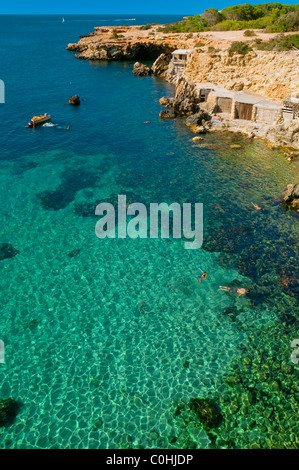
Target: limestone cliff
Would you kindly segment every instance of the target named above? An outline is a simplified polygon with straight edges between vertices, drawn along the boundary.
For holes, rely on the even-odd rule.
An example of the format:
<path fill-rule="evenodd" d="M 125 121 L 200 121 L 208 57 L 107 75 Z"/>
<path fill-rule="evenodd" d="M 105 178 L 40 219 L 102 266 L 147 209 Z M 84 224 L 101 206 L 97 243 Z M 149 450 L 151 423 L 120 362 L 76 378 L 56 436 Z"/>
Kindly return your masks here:
<path fill-rule="evenodd" d="M 226 51 L 211 54 L 203 52 L 194 51 L 189 57 L 186 64 L 184 75 L 189 82 L 199 83 L 210 82 L 222 86 L 227 89 L 242 90 L 249 90 L 253 92 L 272 99 L 281 99 L 290 95 L 291 92 L 298 92 L 299 88 L 299 51 L 293 51 L 276 52 L 270 51 L 254 51 L 250 52 L 244 56 L 239 54 L 231 55 Z"/>
<path fill-rule="evenodd" d="M 120 27 L 96 27 L 94 32 L 86 36 L 82 37 L 78 43 L 69 43 L 66 50 L 77 52 L 76 57 L 81 59 L 92 60 L 155 60 L 161 53 L 169 54 L 176 49 L 180 47 L 184 47 L 187 43 L 181 37 L 181 35 L 176 38 L 166 36 L 162 34 L 156 33 L 154 28 L 151 29 L 151 35 L 146 31 L 140 30 L 139 26 L 124 26 Z"/>

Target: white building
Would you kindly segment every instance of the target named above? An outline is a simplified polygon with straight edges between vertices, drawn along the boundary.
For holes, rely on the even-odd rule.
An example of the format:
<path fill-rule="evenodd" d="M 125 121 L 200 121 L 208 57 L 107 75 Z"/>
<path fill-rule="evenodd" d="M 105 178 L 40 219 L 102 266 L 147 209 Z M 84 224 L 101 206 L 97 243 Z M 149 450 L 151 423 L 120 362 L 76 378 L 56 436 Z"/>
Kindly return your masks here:
<path fill-rule="evenodd" d="M 192 51 L 189 49 L 179 49 L 172 52 L 172 62 L 174 65 L 174 70 L 176 74 L 180 74 L 184 70 L 186 63 L 188 54 Z"/>

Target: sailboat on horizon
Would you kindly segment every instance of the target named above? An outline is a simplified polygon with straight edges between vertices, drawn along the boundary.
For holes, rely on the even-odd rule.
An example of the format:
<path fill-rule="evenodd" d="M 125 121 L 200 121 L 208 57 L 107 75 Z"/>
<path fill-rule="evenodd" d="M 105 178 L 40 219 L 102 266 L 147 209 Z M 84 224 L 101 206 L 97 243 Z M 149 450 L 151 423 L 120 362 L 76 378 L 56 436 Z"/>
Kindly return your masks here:
<path fill-rule="evenodd" d="M 62 23 L 66 22 L 65 21 L 64 17 L 62 17 Z"/>

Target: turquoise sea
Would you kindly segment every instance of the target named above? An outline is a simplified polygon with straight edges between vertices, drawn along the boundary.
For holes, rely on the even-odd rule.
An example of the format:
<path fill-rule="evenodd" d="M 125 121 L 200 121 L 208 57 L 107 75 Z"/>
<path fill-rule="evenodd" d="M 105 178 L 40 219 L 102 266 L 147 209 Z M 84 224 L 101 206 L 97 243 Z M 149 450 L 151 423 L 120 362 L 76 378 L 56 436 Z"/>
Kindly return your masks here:
<path fill-rule="evenodd" d="M 298 366 L 291 361 L 291 341 L 298 337 L 298 216 L 282 207 L 279 196 L 287 184 L 298 181 L 299 161 L 288 163 L 282 152 L 270 149 L 262 141 L 251 141 L 235 134 L 208 134 L 198 145 L 192 142 L 192 135 L 181 119 L 166 122 L 159 120 L 159 97 L 173 95 L 175 87 L 154 77 L 138 78 L 132 74 L 133 62 L 92 62 L 77 60 L 65 48 L 69 42 L 76 42 L 96 26 L 178 21 L 180 16 L 65 16 L 65 22 L 58 16 L 0 16 L 0 77 L 5 83 L 5 104 L 0 104 L 0 193 L 1 197 L 0 338 L 5 344 L 5 364 L 0 364 L 0 400 L 12 398 L 18 402 L 16 417 L 0 429 L 0 448 L 103 448 L 193 448 L 298 447 Z M 114 202 L 118 194 L 127 194 L 131 202 L 202 202 L 204 206 L 204 244 L 199 250 L 186 250 L 182 239 L 98 239 L 95 234 L 95 205 L 100 200 Z M 222 415 L 221 425 L 211 430 L 201 422 L 190 404 L 194 398 L 211 399 Z M 52 114 L 52 124 L 34 129 L 24 128 L 32 115 L 47 113 Z M 249 287 L 250 295 L 239 297 L 218 290 L 219 285 Z M 67 101 L 72 94 L 80 95 L 81 107 L 72 107 Z M 208 278 L 200 284 L 194 279 L 200 268 L 208 272 Z M 256 212 L 250 202 L 253 198 L 263 210 Z M 230 144 L 240 144 L 240 149 L 231 149 Z"/>

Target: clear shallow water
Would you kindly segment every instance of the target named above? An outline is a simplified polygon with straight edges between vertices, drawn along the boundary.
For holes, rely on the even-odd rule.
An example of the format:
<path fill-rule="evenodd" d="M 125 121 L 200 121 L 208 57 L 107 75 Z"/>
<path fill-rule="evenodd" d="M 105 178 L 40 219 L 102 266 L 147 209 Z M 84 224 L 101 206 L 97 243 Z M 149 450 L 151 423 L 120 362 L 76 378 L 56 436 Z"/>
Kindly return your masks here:
<path fill-rule="evenodd" d="M 279 325 L 280 304 L 286 296 L 279 283 L 279 263 L 286 264 L 296 256 L 296 216 L 283 210 L 277 198 L 286 184 L 295 180 L 299 166 L 287 164 L 281 152 L 269 150 L 262 142 L 249 142 L 235 135 L 209 135 L 199 146 L 191 142 L 192 136 L 182 121 L 161 122 L 158 117 L 160 96 L 173 93 L 173 86 L 154 78 L 137 79 L 132 73 L 132 63 L 92 63 L 76 60 L 64 47 L 99 24 L 112 24 L 118 18 L 65 17 L 63 25 L 59 17 L 1 17 L 1 77 L 6 83 L 6 103 L 0 107 L 1 127 L 1 242 L 11 243 L 19 252 L 15 257 L 1 261 L 1 301 L 0 336 L 6 344 L 6 364 L 0 366 L 0 398 L 14 397 L 24 404 L 12 426 L 0 429 L 0 447 L 11 448 L 118 448 L 123 447 L 162 448 L 192 446 L 209 447 L 211 439 L 201 425 L 183 423 L 176 414 L 177 406 L 199 396 L 215 398 L 222 386 L 222 378 L 241 354 L 240 345 L 245 346 L 256 332 Z M 86 205 L 115 194 L 130 193 L 148 202 L 204 202 L 204 249 L 187 251 L 180 240 L 99 240 L 94 233 L 96 218 L 86 213 Z M 238 300 L 216 289 L 233 281 L 254 288 L 251 296 Z M 55 125 L 31 130 L 24 127 L 33 114 L 49 112 Z M 199 285 L 194 278 L 200 266 L 208 272 L 208 280 Z M 76 92 L 83 102 L 79 108 L 68 106 L 67 99 Z M 233 322 L 225 313 L 229 307 L 238 309 L 238 322 Z M 143 17 L 139 23 L 172 21 L 164 18 Z M 260 272 L 254 273 L 255 255 L 264 260 Z M 260 214 L 251 209 L 252 198 L 265 208 Z M 295 313 L 296 304 L 286 302 L 286 313 Z M 230 144 L 238 142 L 243 147 L 239 150 L 230 150 Z"/>

